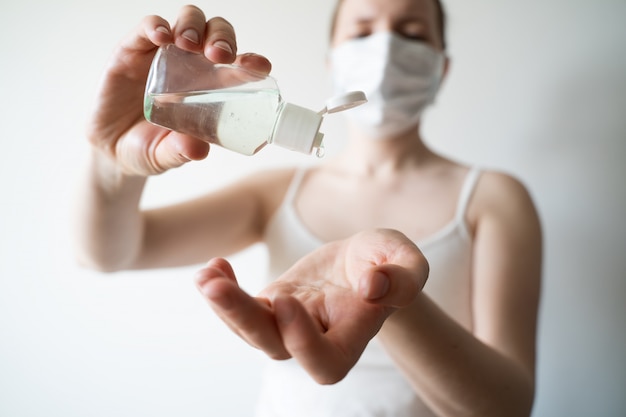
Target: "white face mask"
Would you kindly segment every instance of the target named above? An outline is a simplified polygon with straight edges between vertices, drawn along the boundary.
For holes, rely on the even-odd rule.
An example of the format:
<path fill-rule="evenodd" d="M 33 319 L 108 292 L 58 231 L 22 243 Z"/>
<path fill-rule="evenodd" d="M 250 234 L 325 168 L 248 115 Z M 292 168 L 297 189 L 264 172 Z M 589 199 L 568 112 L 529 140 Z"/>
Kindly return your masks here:
<path fill-rule="evenodd" d="M 345 116 L 358 128 L 370 136 L 377 138 L 393 137 L 416 127 L 425 108 L 433 102 L 442 79 L 445 60 L 445 56 L 424 42 L 409 40 L 388 32 L 380 32 L 369 36 L 344 42 L 331 51 L 331 73 L 335 94 L 342 94 L 350 91 L 361 90 L 367 95 L 368 103 L 345 112 Z"/>

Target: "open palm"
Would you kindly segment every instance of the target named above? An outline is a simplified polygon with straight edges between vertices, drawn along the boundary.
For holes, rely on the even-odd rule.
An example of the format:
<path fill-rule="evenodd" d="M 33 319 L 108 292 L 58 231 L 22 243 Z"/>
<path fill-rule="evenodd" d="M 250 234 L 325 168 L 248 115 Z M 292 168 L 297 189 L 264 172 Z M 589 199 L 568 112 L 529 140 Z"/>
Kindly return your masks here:
<path fill-rule="evenodd" d="M 230 265 L 223 259 L 212 260 L 198 275 L 198 285 L 214 310 L 233 330 L 249 343 L 276 359 L 295 358 L 318 383 L 333 383 L 341 380 L 357 361 L 371 338 L 375 336 L 387 317 L 397 309 L 409 305 L 423 287 L 428 274 L 428 265 L 418 248 L 401 233 L 387 229 L 360 233 L 346 240 L 328 243 L 302 259 L 254 298 L 240 289 Z"/>

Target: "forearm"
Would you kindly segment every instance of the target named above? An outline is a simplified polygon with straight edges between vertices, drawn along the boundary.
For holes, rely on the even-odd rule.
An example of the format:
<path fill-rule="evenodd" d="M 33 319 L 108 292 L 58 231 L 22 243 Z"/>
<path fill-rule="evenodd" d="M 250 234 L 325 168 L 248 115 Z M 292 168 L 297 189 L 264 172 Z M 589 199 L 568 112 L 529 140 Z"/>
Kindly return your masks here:
<path fill-rule="evenodd" d="M 143 237 L 143 222 L 139 207 L 139 203 L 145 183 L 145 177 L 124 175 L 117 167 L 114 162 L 110 160 L 97 149 L 92 149 L 90 160 L 81 184 L 77 204 L 75 239 L 77 256 L 80 263 L 85 266 L 104 271 L 113 271 L 129 267 L 141 250 Z"/>
<path fill-rule="evenodd" d="M 389 318 L 380 331 L 379 337 L 394 360 L 423 400 L 440 416 L 529 416 L 534 398 L 534 373 L 482 342 L 448 316 L 423 293 L 413 305 L 397 312 Z"/>

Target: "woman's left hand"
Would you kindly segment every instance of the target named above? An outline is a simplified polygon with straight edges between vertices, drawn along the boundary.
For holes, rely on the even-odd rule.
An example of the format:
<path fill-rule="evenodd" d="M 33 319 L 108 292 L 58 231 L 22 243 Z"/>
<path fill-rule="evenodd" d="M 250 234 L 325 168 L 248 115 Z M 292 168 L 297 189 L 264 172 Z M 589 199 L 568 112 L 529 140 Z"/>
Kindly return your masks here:
<path fill-rule="evenodd" d="M 232 268 L 226 260 L 219 258 L 211 260 L 197 275 L 197 285 L 219 317 L 239 336 L 274 359 L 295 358 L 306 371 L 320 384 L 330 384 L 340 381 L 355 364 L 370 340 L 374 337 L 388 316 L 398 309 L 410 305 L 424 285 L 428 275 L 428 264 L 421 252 L 407 237 L 396 231 L 383 229 L 359 233 L 347 239 L 329 243 L 303 258 L 254 298 L 239 288 Z"/>

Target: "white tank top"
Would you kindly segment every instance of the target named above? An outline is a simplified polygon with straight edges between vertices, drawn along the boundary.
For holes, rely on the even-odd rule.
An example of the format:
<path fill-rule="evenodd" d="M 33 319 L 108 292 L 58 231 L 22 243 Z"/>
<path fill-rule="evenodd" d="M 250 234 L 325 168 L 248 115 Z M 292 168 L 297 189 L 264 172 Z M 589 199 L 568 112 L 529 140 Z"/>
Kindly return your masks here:
<path fill-rule="evenodd" d="M 328 386 L 318 385 L 294 360 L 282 361 L 272 361 L 267 367 L 256 413 L 256 417 L 324 417 L 328 416 L 355 417 L 411 417 L 434 416 L 400 373 L 375 337 L 369 343 L 358 362 L 344 379 L 336 384 Z M 471 297 L 471 255 L 472 243 L 465 217 L 466 209 L 480 174 L 478 169 L 472 168 L 467 175 L 460 193 L 454 218 L 445 226 L 432 236 L 416 243 L 429 262 L 430 274 L 423 291 L 448 314 L 470 331 L 472 324 Z M 325 243 L 310 232 L 300 220 L 293 203 L 305 171 L 300 169 L 295 174 L 283 202 L 268 224 L 265 237 L 269 255 L 269 280 L 275 279 L 298 260 Z"/>

